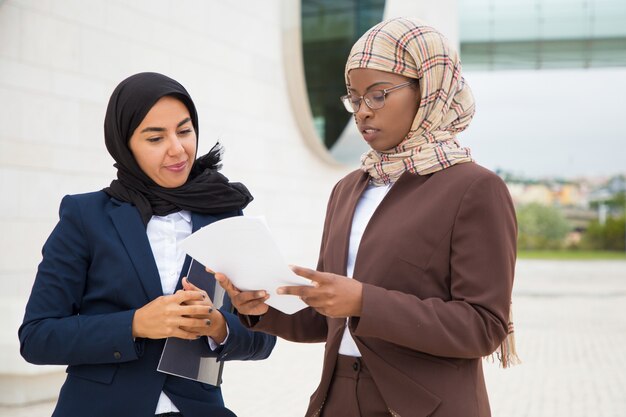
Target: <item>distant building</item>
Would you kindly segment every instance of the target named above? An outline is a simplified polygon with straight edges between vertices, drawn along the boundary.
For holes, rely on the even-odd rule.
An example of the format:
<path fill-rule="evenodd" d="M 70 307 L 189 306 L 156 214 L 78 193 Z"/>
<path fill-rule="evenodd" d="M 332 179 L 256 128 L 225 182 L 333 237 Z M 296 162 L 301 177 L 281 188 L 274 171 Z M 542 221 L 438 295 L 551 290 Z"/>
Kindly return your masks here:
<path fill-rule="evenodd" d="M 507 184 L 513 200 L 516 205 L 523 205 L 531 203 L 537 203 L 545 205 L 552 205 L 555 200 L 555 195 L 548 185 L 544 184 L 507 183 Z"/>

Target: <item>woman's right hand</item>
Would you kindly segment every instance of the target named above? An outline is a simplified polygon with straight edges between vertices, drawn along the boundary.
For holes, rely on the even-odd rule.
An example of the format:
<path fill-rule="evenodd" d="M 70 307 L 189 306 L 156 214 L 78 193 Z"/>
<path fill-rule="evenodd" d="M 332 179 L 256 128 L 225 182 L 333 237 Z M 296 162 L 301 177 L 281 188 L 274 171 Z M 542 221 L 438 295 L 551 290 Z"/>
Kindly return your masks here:
<path fill-rule="evenodd" d="M 233 305 L 240 314 L 247 315 L 252 315 L 259 316 L 264 314 L 268 311 L 269 307 L 265 302 L 269 298 L 269 294 L 265 291 L 261 290 L 255 291 L 241 291 L 234 286 L 227 276 L 221 273 L 215 273 L 207 268 L 207 271 L 214 274 L 221 287 L 226 291 Z"/>
<path fill-rule="evenodd" d="M 206 320 L 192 317 L 208 315 L 212 307 L 204 305 L 183 305 L 183 303 L 204 300 L 205 294 L 199 291 L 189 291 L 179 290 L 174 294 L 161 296 L 135 311 L 132 323 L 132 336 L 153 339 L 160 339 L 170 337 L 193 340 L 201 336 L 197 333 L 182 329 L 181 327 L 190 328 L 206 326 Z"/>

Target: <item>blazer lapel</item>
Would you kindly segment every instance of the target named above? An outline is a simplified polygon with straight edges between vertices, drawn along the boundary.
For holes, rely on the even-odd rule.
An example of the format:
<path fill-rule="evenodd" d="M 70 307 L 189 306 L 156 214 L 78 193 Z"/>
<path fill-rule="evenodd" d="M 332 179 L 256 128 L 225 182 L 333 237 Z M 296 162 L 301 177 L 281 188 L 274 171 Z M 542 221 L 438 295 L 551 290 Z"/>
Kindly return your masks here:
<path fill-rule="evenodd" d="M 368 185 L 369 177 L 364 171 L 361 175 L 355 176 L 340 194 L 334 197 L 338 200 L 334 205 L 335 209 L 332 213 L 332 224 L 329 228 L 333 233 L 325 238 L 327 246 L 324 269 L 343 275 L 347 275 L 347 260 L 350 240 L 351 228 L 356 207 L 359 200 Z M 418 186 L 426 180 L 428 176 L 419 176 L 405 171 L 391 188 L 374 212 L 364 231 L 361 242 L 370 234 L 371 225 L 376 223 L 381 213 L 385 211 L 385 206 L 391 204 L 405 193 L 407 188 Z M 359 249 L 355 263 L 355 270 L 352 274 L 356 276 L 359 263 L 360 253 Z"/>
<path fill-rule="evenodd" d="M 418 188 L 427 181 L 430 175 L 418 175 L 405 171 L 398 179 L 375 209 L 367 224 L 362 235 L 354 267 L 353 277 L 357 277 L 361 280 L 363 276 L 361 273 L 364 261 L 367 262 L 369 258 L 369 253 L 367 248 L 373 248 L 372 240 L 381 235 L 381 228 L 389 221 L 401 222 L 403 218 L 396 215 L 389 215 L 389 211 L 395 206 L 404 204 L 402 202 L 411 191 Z"/>
<path fill-rule="evenodd" d="M 358 201 L 368 185 L 369 177 L 367 173 L 363 172 L 358 178 L 353 185 L 349 186 L 344 199 L 336 204 L 336 211 L 333 215 L 333 236 L 327 236 L 328 253 L 335 253 L 339 256 L 332 256 L 331 264 L 324 268 L 328 271 L 333 271 L 345 276 L 347 273 L 347 261 L 351 228 L 355 209 Z"/>
<path fill-rule="evenodd" d="M 192 232 L 195 232 L 201 228 L 220 219 L 215 216 L 207 214 L 192 213 Z"/>
<path fill-rule="evenodd" d="M 144 225 L 136 208 L 128 203 L 121 203 L 108 212 L 112 221 L 136 270 L 138 276 L 149 300 L 152 300 L 163 295 L 159 274 L 145 229 Z"/>

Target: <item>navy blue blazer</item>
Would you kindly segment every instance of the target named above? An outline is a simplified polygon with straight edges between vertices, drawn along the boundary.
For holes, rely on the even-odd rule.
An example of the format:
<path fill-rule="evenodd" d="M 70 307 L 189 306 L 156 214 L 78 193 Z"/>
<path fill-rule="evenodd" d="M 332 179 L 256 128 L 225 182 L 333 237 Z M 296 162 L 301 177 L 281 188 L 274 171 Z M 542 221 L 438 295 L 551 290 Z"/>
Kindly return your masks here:
<path fill-rule="evenodd" d="M 60 219 L 43 248 L 43 256 L 19 332 L 22 356 L 30 363 L 67 365 L 67 377 L 60 393 L 53 417 L 107 416 L 153 417 L 160 393 L 164 391 L 185 417 L 234 416 L 224 405 L 220 388 L 156 371 L 165 340 L 132 339 L 132 321 L 135 310 L 163 294 L 158 271 L 144 226 L 137 209 L 130 204 L 113 199 L 101 191 L 87 194 L 67 196 L 61 202 Z M 213 353 L 220 360 L 255 360 L 267 358 L 275 345 L 275 337 L 245 329 L 235 315 L 223 310 L 229 329 L 229 339 Z M 193 231 L 216 220 L 242 214 L 235 211 L 214 216 L 192 213 Z M 188 270 L 188 256 L 183 272 Z"/>

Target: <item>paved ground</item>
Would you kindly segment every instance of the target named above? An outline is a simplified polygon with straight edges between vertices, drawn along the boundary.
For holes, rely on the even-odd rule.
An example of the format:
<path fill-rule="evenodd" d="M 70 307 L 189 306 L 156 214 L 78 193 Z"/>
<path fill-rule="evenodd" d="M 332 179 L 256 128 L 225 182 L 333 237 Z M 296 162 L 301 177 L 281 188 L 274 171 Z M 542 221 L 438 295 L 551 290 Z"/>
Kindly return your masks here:
<path fill-rule="evenodd" d="M 499 369 L 495 364 L 484 364 L 494 417 L 626 417 L 626 262 L 519 261 L 514 296 L 514 307 L 518 348 L 524 364 L 508 370 Z M 303 415 L 308 399 L 318 380 L 323 349 L 320 345 L 300 345 L 281 342 L 270 359 L 256 363 L 229 363 L 225 370 L 224 394 L 226 403 L 241 417 L 295 417 Z M 12 408 L 0 408 L 0 416 L 25 417 L 42 417 L 51 415 L 54 403 L 46 403 L 28 407 Z"/>

